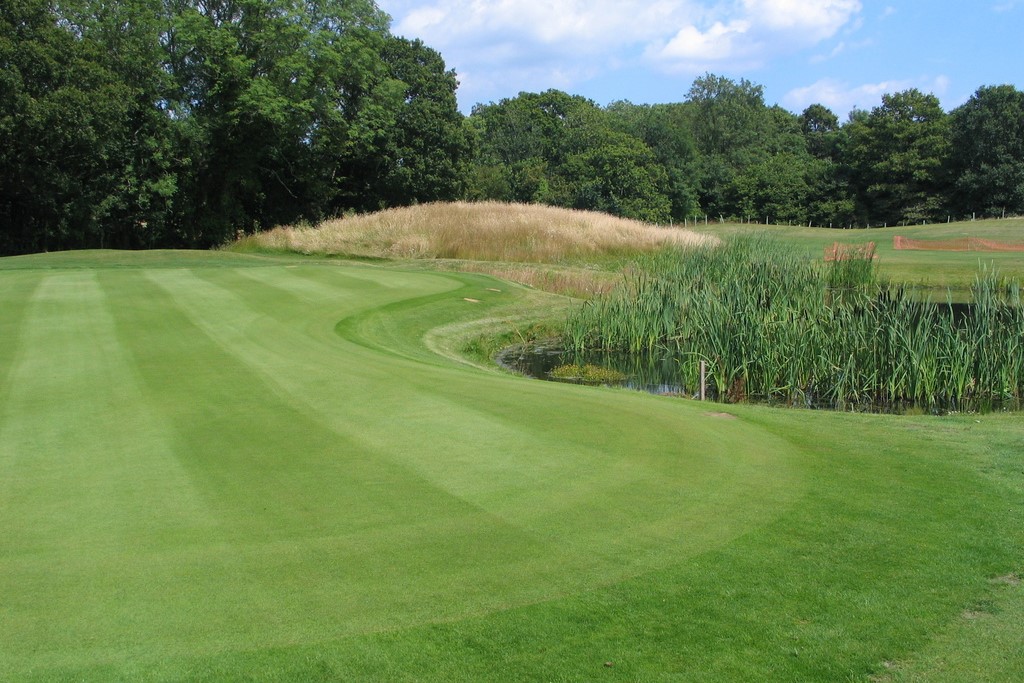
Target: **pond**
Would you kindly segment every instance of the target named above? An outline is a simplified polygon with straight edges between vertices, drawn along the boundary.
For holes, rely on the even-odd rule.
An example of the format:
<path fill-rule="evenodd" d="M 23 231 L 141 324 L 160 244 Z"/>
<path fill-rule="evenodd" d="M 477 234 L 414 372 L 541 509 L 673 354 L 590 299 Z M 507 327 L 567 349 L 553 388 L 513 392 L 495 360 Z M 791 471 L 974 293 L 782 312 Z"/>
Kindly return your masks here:
<path fill-rule="evenodd" d="M 559 339 L 548 339 L 525 345 L 515 345 L 500 352 L 496 359 L 501 366 L 532 378 L 569 383 L 623 387 L 660 395 L 671 395 L 695 398 L 699 395 L 699 386 L 687 387 L 681 375 L 679 357 L 670 350 L 664 349 L 657 352 L 630 353 L 601 351 L 573 352 L 566 350 Z M 950 316 L 957 326 L 965 325 L 972 317 L 973 304 L 961 303 L 933 305 L 939 312 Z M 608 375 L 619 375 L 619 378 L 602 377 L 596 380 L 579 375 L 562 376 L 557 370 L 566 366 L 595 367 L 611 371 Z M 816 405 L 813 400 L 808 400 L 803 407 L 832 407 Z M 920 303 L 922 308 L 928 304 Z"/>
<path fill-rule="evenodd" d="M 558 338 L 505 348 L 495 358 L 502 367 L 529 377 L 549 381 L 627 388 L 659 395 L 696 399 L 699 395 L 699 386 L 686 386 L 682 376 L 679 357 L 670 351 L 631 353 L 592 351 L 580 353 L 566 350 Z M 953 406 L 948 405 L 923 409 L 910 403 L 886 404 L 868 403 L 839 406 L 806 395 L 797 403 L 746 397 L 748 402 L 768 405 L 817 409 L 896 414 L 917 413 L 946 414 L 952 412 L 981 413 L 1019 411 L 1024 407 L 1019 401 L 982 400 Z M 965 324 L 971 317 L 971 306 L 956 305 L 951 309 L 943 304 L 942 309 L 951 314 L 957 325 Z M 708 400 L 716 400 L 714 388 L 709 381 Z M 566 373 L 558 372 L 570 366 L 581 371 Z"/>
<path fill-rule="evenodd" d="M 677 359 L 667 351 L 661 354 L 646 353 L 632 354 L 594 351 L 580 354 L 566 351 L 557 340 L 548 340 L 526 345 L 519 345 L 507 348 L 498 354 L 497 361 L 503 367 L 530 377 L 552 381 L 625 387 L 655 394 L 689 396 L 697 393 L 696 387 L 691 392 L 682 384 Z M 619 379 L 604 379 L 592 382 L 580 377 L 558 377 L 555 369 L 570 365 L 583 367 L 590 366 L 607 369 L 623 377 Z"/>

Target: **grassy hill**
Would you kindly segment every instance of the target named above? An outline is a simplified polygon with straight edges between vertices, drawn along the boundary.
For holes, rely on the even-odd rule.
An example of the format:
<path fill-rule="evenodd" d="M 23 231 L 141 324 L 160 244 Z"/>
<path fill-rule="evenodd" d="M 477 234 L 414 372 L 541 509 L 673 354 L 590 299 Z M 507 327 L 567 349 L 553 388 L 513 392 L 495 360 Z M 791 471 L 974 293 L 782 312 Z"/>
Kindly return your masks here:
<path fill-rule="evenodd" d="M 241 239 L 228 247 L 231 251 L 245 253 L 287 253 L 410 262 L 429 262 L 431 268 L 482 272 L 548 291 L 584 297 L 607 290 L 618 280 L 616 272 L 637 254 L 669 246 L 715 242 L 717 238 L 685 229 L 660 227 L 595 212 L 571 210 L 545 206 L 492 202 L 470 203 L 462 202 L 419 205 L 330 221 L 318 226 L 283 227 Z"/>
<path fill-rule="evenodd" d="M 705 243 L 710 239 L 688 229 L 664 228 L 596 212 L 571 210 L 547 206 L 493 202 L 431 204 L 391 209 L 375 213 L 330 221 L 315 227 L 283 227 L 242 239 L 236 247 L 243 250 L 248 247 L 304 253 L 368 257 L 448 259 L 537 263 L 594 263 L 668 246 Z"/>
<path fill-rule="evenodd" d="M 1024 425 L 1018 415 L 899 417 L 715 406 L 637 393 L 530 381 L 468 362 L 455 351 L 471 336 L 551 315 L 567 300 L 479 274 L 435 272 L 402 263 L 383 264 L 222 252 L 71 253 L 0 260 L 0 481 L 0 679 L 24 681 L 189 680 L 503 681 L 806 680 L 1020 680 L 1024 675 L 1021 575 L 1024 571 Z"/>

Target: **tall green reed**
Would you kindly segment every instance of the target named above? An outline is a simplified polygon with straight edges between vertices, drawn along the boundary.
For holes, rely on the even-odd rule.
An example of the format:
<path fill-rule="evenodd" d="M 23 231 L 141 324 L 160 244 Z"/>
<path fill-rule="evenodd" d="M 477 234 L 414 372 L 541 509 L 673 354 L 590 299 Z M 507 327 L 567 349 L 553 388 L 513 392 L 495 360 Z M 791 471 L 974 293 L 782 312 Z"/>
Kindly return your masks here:
<path fill-rule="evenodd" d="M 824 263 L 764 237 L 737 237 L 722 246 L 664 251 L 642 258 L 613 292 L 585 304 L 567 321 L 565 343 L 573 350 L 597 349 L 634 352 L 668 349 L 677 356 L 683 381 L 695 388 L 701 360 L 708 363 L 712 396 L 731 402 L 748 398 L 844 408 L 872 405 L 915 406 L 933 410 L 966 409 L 993 402 L 1019 402 L 1024 392 L 1024 321 L 1019 282 L 1003 280 L 992 268 L 980 271 L 972 291 L 973 313 L 963 319 L 950 301 L 935 303 L 915 288 L 894 287 L 879 278 L 872 254 Z"/>

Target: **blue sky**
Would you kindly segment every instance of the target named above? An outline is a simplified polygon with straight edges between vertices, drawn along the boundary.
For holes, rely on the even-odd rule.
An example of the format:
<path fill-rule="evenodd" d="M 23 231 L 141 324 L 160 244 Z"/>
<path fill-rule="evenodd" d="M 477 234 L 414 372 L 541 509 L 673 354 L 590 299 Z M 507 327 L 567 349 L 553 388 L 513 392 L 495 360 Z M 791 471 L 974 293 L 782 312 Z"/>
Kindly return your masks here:
<path fill-rule="evenodd" d="M 766 101 L 797 112 L 815 102 L 826 104 L 843 119 L 854 106 L 867 110 L 880 104 L 882 94 L 914 88 L 937 95 L 947 111 L 963 103 L 982 85 L 1010 84 L 1024 90 L 1024 0 L 880 0 L 652 0 L 636 2 L 625 0 L 378 0 L 378 6 L 392 16 L 393 34 L 420 39 L 440 53 L 460 77 L 459 106 L 466 113 L 475 104 L 553 88 L 589 97 L 601 105 L 617 100 L 647 103 L 682 102 L 695 77 L 709 72 L 764 85 Z"/>

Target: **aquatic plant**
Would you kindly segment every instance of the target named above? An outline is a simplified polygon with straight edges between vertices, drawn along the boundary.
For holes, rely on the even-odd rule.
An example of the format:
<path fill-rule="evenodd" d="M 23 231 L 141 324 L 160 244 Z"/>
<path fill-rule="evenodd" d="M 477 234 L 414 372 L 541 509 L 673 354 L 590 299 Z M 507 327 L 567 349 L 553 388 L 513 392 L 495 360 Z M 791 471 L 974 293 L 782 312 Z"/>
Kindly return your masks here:
<path fill-rule="evenodd" d="M 722 400 L 735 401 L 750 397 L 799 405 L 825 405 L 844 408 L 873 404 L 918 406 L 932 410 L 959 410 L 991 403 L 1019 402 L 1024 391 L 1024 318 L 1018 281 L 1005 281 L 993 268 L 982 269 L 974 282 L 970 315 L 961 315 L 950 300 L 935 304 L 925 292 L 912 287 L 895 287 L 879 278 L 872 253 L 822 263 L 765 237 L 737 237 L 722 246 L 663 251 L 639 260 L 617 289 L 582 305 L 569 319 L 564 334 L 568 349 L 602 349 L 634 352 L 662 347 L 676 354 L 687 387 L 697 386 L 701 360 L 707 364 L 711 394 Z"/>
<path fill-rule="evenodd" d="M 575 381 L 587 384 L 604 384 L 621 382 L 626 379 L 626 375 L 614 369 L 591 364 L 568 364 L 558 366 L 551 370 L 549 374 L 552 378 Z"/>

